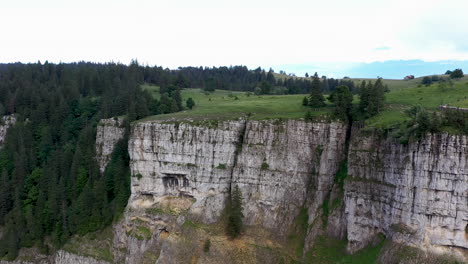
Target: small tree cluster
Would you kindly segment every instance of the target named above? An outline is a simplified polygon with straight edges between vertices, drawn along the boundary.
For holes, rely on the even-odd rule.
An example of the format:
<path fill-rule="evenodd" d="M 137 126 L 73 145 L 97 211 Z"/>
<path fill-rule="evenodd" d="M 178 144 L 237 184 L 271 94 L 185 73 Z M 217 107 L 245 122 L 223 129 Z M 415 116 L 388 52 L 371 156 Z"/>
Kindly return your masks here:
<path fill-rule="evenodd" d="M 366 83 L 364 80 L 359 87 L 359 95 L 360 99 L 359 110 L 365 117 L 370 117 L 375 115 L 379 113 L 384 108 L 385 98 L 385 91 L 386 89 L 382 82 L 382 79 L 379 78 L 374 84 L 371 82 Z"/>
<path fill-rule="evenodd" d="M 455 79 L 462 78 L 464 75 L 462 69 L 455 69 L 454 71 L 450 72 L 450 77 L 451 79 Z"/>
<path fill-rule="evenodd" d="M 347 86 L 343 85 L 336 88 L 338 89 L 332 93 L 328 98 L 329 101 L 335 104 L 334 113 L 335 117 L 340 118 L 338 119 L 346 120 L 349 118 L 352 108 L 353 95 L 352 94 Z"/>
<path fill-rule="evenodd" d="M 435 112 L 431 114 L 422 107 L 420 106 L 415 106 L 405 112 L 410 118 L 410 119 L 400 126 L 400 127 L 395 133 L 396 137 L 400 139 L 400 142 L 405 144 L 411 141 L 417 140 L 424 136 L 427 132 L 438 132 L 441 126 L 442 122 L 441 118 Z"/>

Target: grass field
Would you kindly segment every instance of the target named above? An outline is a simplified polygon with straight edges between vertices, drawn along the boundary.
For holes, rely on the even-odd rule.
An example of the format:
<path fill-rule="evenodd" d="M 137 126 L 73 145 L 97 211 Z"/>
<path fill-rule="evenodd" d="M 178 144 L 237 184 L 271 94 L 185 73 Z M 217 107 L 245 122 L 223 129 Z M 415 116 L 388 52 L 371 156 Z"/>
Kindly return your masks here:
<path fill-rule="evenodd" d="M 234 119 L 250 114 L 250 118 L 258 120 L 263 119 L 275 118 L 294 119 L 303 118 L 306 112 L 312 108 L 302 106 L 301 102 L 305 95 L 266 95 L 258 96 L 241 92 L 234 92 L 221 90 L 217 90 L 212 93 L 206 93 L 200 89 L 183 89 L 182 96 L 184 101 L 190 97 L 195 101 L 196 105 L 193 109 L 170 114 L 160 115 L 149 117 L 140 121 L 156 120 L 179 119 L 191 119 L 195 120 L 210 119 L 217 119 L 221 120 Z M 330 112 L 332 107 L 326 107 L 318 111 L 312 111 L 314 116 L 319 116 Z M 157 93 L 158 87 L 147 85 L 143 87 L 153 93 Z"/>
<path fill-rule="evenodd" d="M 303 118 L 306 112 L 312 109 L 301 105 L 303 97 L 308 95 L 267 95 L 257 96 L 249 93 L 218 90 L 212 93 L 206 93 L 200 89 L 182 89 L 182 96 L 184 101 L 191 96 L 197 105 L 191 110 L 186 110 L 176 113 L 148 117 L 140 121 L 159 120 L 188 119 L 195 120 L 207 120 L 212 119 L 223 120 L 234 119 L 248 115 L 253 119 L 296 119 Z M 386 109 L 376 116 L 366 120 L 366 125 L 370 127 L 386 128 L 395 126 L 408 118 L 404 111 L 414 106 L 419 105 L 431 111 L 437 110 L 440 105 L 445 104 L 461 107 L 468 107 L 468 76 L 454 82 L 453 87 L 448 87 L 442 90 L 437 83 L 427 86 L 420 85 L 421 78 L 407 81 L 403 80 L 382 80 L 389 86 L 390 90 L 386 95 Z M 160 98 L 159 87 L 150 85 L 143 85 L 142 88 L 149 91 L 155 98 Z M 320 116 L 332 112 L 332 105 L 317 111 L 312 111 L 313 116 Z M 373 81 L 376 79 L 353 79 L 358 85 L 362 80 Z M 355 96 L 354 105 L 358 102 L 359 97 Z"/>

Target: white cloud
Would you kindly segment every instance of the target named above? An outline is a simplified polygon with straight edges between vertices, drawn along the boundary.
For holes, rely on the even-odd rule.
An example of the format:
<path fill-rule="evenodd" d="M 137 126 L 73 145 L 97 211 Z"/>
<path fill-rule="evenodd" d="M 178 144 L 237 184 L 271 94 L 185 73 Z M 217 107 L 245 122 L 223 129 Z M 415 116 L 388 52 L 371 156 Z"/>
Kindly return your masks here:
<path fill-rule="evenodd" d="M 182 1 L 125 1 L 121 0 L 89 1 L 20 1 L 0 2 L 0 21 L 2 28 L 0 39 L 0 62 L 46 60 L 58 62 L 83 60 L 98 61 L 120 61 L 126 63 L 135 58 L 144 63 L 174 67 L 188 65 L 224 65 L 245 64 L 252 67 L 316 62 L 339 63 L 383 61 L 393 59 L 418 59 L 429 60 L 468 59 L 468 30 L 464 28 L 468 20 L 462 13 L 468 5 L 464 0 L 434 1 L 383 1 L 351 1 L 343 0 L 321 1 L 294 0 L 286 1 L 222 1 L 218 0 Z"/>

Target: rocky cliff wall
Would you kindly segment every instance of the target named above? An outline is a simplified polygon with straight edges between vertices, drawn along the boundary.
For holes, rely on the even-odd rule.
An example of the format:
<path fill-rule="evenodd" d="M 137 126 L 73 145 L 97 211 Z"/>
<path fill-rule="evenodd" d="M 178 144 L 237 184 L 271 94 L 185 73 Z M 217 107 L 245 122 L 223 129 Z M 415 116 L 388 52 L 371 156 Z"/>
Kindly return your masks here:
<path fill-rule="evenodd" d="M 123 118 L 111 118 L 107 119 L 101 119 L 97 127 L 96 140 L 96 155 L 99 165 L 101 173 L 104 171 L 111 158 L 111 155 L 114 149 L 115 145 L 119 140 L 123 138 L 125 130 L 123 122 Z"/>
<path fill-rule="evenodd" d="M 173 122 L 139 122 L 133 127 L 129 140 L 132 192 L 124 218 L 114 229 L 114 259 L 130 263 L 138 263 L 152 259 L 164 263 L 177 260 L 174 254 L 187 257 L 199 250 L 198 239 L 183 237 L 184 228 L 193 224 L 192 220 L 213 224 L 219 220 L 231 189 L 237 184 L 243 193 L 245 224 L 266 229 L 284 239 L 293 228 L 297 217 L 305 209 L 309 218 L 304 253 L 312 245 L 317 234 L 330 234 L 336 237 L 347 235 L 349 251 L 353 252 L 368 245 L 378 233 L 382 233 L 396 242 L 440 252 L 459 253 L 465 260 L 468 238 L 467 231 L 468 149 L 466 136 L 430 135 L 418 142 L 402 145 L 390 139 L 355 131 L 349 139 L 349 149 L 347 154 L 346 125 L 338 123 L 292 121 L 236 121 L 195 123 Z M 347 175 L 343 186 L 336 179 L 338 168 L 347 157 Z M 117 139 L 101 142 L 109 154 Z M 160 228 L 167 228 L 171 235 L 161 232 Z M 184 249 L 184 254 L 175 253 Z"/>
<path fill-rule="evenodd" d="M 164 196 L 179 196 L 192 197 L 195 201 L 190 210 L 194 214 L 199 214 L 205 223 L 210 223 L 217 221 L 224 207 L 229 191 L 234 185 L 238 185 L 243 195 L 245 220 L 247 225 L 258 225 L 285 233 L 302 207 L 309 207 L 306 203 L 308 193 L 314 197 L 312 211 L 316 210 L 329 190 L 339 164 L 344 155 L 346 126 L 338 123 L 311 123 L 300 121 L 241 121 L 220 122 L 214 126 L 194 126 L 189 124 L 139 123 L 133 129 L 129 143 L 132 175 L 132 194 L 131 205 L 141 204 L 139 197 L 151 195 L 155 202 Z M 312 184 L 314 192 L 307 193 Z"/>
<path fill-rule="evenodd" d="M 314 123 L 290 120 L 285 122 L 263 121 L 247 121 L 243 142 L 233 174 L 233 184 L 239 186 L 244 198 L 244 207 L 245 223 L 249 225 L 258 225 L 270 229 L 274 229 L 276 233 L 283 236 L 289 232 L 294 221 L 302 207 L 308 209 L 311 221 L 317 210 L 324 200 L 332 185 L 335 174 L 341 161 L 344 157 L 346 134 L 346 126 L 339 123 Z"/>
<path fill-rule="evenodd" d="M 383 233 L 397 241 L 427 249 L 452 252 L 459 248 L 466 256 L 468 245 L 468 137 L 444 134 L 428 135 L 420 141 L 403 145 L 392 139 L 358 133 L 352 135 L 348 159 L 348 177 L 345 187 L 345 204 L 349 250 L 354 251 L 367 245 L 377 233 Z"/>

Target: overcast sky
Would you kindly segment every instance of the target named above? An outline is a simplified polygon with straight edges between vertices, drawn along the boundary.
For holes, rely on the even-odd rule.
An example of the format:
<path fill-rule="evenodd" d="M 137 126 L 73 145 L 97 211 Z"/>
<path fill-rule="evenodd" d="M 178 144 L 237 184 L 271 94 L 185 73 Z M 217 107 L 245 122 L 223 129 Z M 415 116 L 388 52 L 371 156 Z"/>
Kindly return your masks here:
<path fill-rule="evenodd" d="M 126 63 L 135 57 L 141 64 L 158 65 L 173 68 L 180 66 L 200 66 L 239 65 L 273 67 L 278 70 L 285 65 L 327 65 L 329 71 L 355 63 L 394 60 L 412 60 L 417 59 L 427 61 L 468 60 L 468 1 L 464 0 L 403 0 L 281 0 L 170 0 L 166 1 L 152 0 L 0 0 L 0 62 L 33 62 L 37 61 L 68 62 L 82 60 L 100 62 L 112 61 Z"/>

